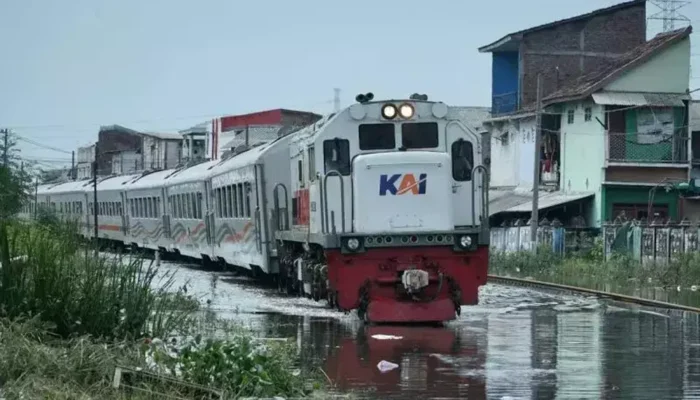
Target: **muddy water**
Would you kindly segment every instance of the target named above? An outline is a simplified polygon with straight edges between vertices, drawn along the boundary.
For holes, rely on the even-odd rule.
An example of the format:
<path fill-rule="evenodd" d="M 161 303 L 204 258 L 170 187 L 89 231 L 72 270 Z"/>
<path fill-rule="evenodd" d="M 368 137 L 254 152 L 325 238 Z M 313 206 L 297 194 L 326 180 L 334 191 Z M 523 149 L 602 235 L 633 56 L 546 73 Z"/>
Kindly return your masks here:
<path fill-rule="evenodd" d="M 251 327 L 262 336 L 291 338 L 301 345 L 300 355 L 305 364 L 321 367 L 339 390 L 353 390 L 360 398 L 381 399 L 599 399 L 700 399 L 700 322 L 697 315 L 635 308 L 582 297 L 553 295 L 519 288 L 491 285 L 482 288 L 480 305 L 463 308 L 461 318 L 442 327 L 363 327 L 354 314 L 345 314 L 324 308 L 322 304 L 307 299 L 283 297 L 246 279 L 223 273 L 206 272 L 182 265 L 163 263 L 162 271 L 176 270 L 177 285 L 187 284 L 188 292 L 211 302 L 211 307 L 223 317 L 233 319 Z M 383 360 L 397 367 L 382 373 L 377 366 Z"/>

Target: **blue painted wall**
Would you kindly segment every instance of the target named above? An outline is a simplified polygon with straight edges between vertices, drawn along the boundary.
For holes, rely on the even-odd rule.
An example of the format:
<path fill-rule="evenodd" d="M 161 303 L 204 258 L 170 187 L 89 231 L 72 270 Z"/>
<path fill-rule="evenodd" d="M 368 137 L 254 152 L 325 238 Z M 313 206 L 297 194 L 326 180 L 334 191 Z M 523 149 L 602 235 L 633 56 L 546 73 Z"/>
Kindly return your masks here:
<path fill-rule="evenodd" d="M 517 109 L 518 89 L 518 80 L 519 76 L 518 69 L 518 52 L 495 52 L 492 56 L 492 114 L 500 114 L 512 112 Z"/>

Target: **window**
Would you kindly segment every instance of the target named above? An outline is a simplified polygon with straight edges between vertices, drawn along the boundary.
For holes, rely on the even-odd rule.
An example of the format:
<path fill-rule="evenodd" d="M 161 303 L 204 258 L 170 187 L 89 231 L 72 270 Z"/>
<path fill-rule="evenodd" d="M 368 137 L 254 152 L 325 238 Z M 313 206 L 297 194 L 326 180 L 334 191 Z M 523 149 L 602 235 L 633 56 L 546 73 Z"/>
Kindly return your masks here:
<path fill-rule="evenodd" d="M 438 147 L 438 125 L 434 122 L 425 122 L 421 123 L 406 123 L 402 124 L 402 147 L 407 149 L 430 148 L 434 148 Z"/>
<path fill-rule="evenodd" d="M 337 139 L 328 140 L 324 141 L 324 163 L 325 173 L 334 170 L 338 171 L 342 175 L 349 175 L 351 171 L 349 143 L 347 139 Z"/>
<path fill-rule="evenodd" d="M 360 150 L 378 150 L 395 149 L 396 145 L 395 136 L 395 125 L 390 123 L 383 123 L 381 124 L 361 124 L 359 127 L 359 146 Z"/>
<path fill-rule="evenodd" d="M 569 109 L 567 112 L 567 123 L 569 124 L 573 124 L 574 122 L 574 111 L 573 109 Z"/>
<path fill-rule="evenodd" d="M 250 205 L 251 197 L 251 191 L 252 191 L 251 187 L 252 187 L 251 183 L 247 182 L 245 184 L 245 193 L 246 199 L 245 203 L 246 207 L 246 217 L 251 217 L 251 203 Z"/>
<path fill-rule="evenodd" d="M 308 157 L 308 163 L 309 181 L 314 181 L 315 179 L 316 172 L 315 163 L 315 150 L 314 146 L 310 146 L 308 149 L 307 153 Z M 248 185 L 250 184 L 245 184 Z"/>
<path fill-rule="evenodd" d="M 624 216 L 627 220 L 636 219 L 640 220 L 649 218 L 649 209 L 648 204 L 625 204 L 615 203 L 613 206 L 613 219 Z M 663 204 L 654 204 L 651 209 L 652 214 L 650 219 L 661 218 L 663 219 L 668 217 L 668 206 Z"/>
<path fill-rule="evenodd" d="M 245 217 L 244 212 L 245 209 L 244 200 L 243 185 L 244 184 L 240 183 L 236 185 L 237 187 L 238 202 L 237 217 L 241 218 Z"/>
<path fill-rule="evenodd" d="M 584 119 L 586 122 L 591 121 L 592 117 L 592 108 L 590 107 L 586 107 L 584 111 Z"/>
<path fill-rule="evenodd" d="M 303 166 L 301 158 L 298 162 L 297 168 L 298 170 L 298 181 L 301 183 L 303 183 Z"/>
<path fill-rule="evenodd" d="M 452 171 L 453 179 L 460 182 L 465 181 L 469 181 L 472 179 L 473 159 L 473 147 L 471 142 L 461 139 L 452 144 L 451 148 L 452 164 Z"/>

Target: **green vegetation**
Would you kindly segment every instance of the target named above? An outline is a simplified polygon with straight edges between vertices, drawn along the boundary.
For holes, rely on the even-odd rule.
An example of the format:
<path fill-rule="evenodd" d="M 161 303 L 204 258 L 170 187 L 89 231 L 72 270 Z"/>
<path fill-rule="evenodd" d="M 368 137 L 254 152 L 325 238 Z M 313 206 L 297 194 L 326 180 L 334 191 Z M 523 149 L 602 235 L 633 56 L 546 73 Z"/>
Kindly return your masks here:
<path fill-rule="evenodd" d="M 103 255 L 81 240 L 75 223 L 60 220 L 53 214 L 40 208 L 33 222 L 12 219 L 31 196 L 30 178 L 10 157 L 8 164 L 0 167 L 0 398 L 103 399 L 202 398 L 202 390 L 187 389 L 187 384 L 197 384 L 225 393 L 227 398 L 242 396 L 304 396 L 318 393 L 318 376 L 298 365 L 294 349 L 287 342 L 268 344 L 254 338 L 252 333 L 228 321 L 217 320 L 210 309 L 201 310 L 199 300 L 188 296 L 173 286 L 173 276 L 159 274 L 157 269 L 142 256 Z M 111 387 L 116 366 L 157 374 L 157 379 L 124 378 L 118 390 Z M 135 385 L 141 390 L 127 389 Z"/>
<path fill-rule="evenodd" d="M 694 292 L 700 284 L 700 254 L 696 253 L 685 254 L 667 263 L 644 264 L 626 255 L 616 254 L 606 261 L 603 256 L 602 240 L 597 239 L 594 247 L 588 252 L 563 257 L 555 254 L 547 247 L 540 247 L 536 254 L 526 251 L 515 253 L 492 252 L 490 259 L 489 274 L 526 278 L 547 282 L 576 286 L 625 294 L 632 294 L 645 297 L 644 292 L 653 289 L 660 289 L 668 292 L 663 300 L 677 302 L 696 306 L 700 306 L 700 297 Z M 678 291 L 687 291 L 691 289 L 692 295 L 679 295 Z"/>
<path fill-rule="evenodd" d="M 10 398 L 126 398 L 127 392 L 109 388 L 116 366 L 130 367 L 167 375 L 182 382 L 198 384 L 238 396 L 306 396 L 318 388 L 318 376 L 296 366 L 295 349 L 286 343 L 266 344 L 244 329 L 212 318 L 209 309 L 202 318 L 199 301 L 173 288 L 173 277 L 157 275 L 157 269 L 140 257 L 104 256 L 83 247 L 71 223 L 43 226 L 38 224 L 3 221 L 0 225 L 0 246 L 3 262 L 0 273 L 0 393 Z M 149 381 L 142 395 L 147 397 L 149 392 L 182 395 L 180 386 L 161 381 Z M 220 334 L 216 340 L 201 337 L 215 332 Z"/>

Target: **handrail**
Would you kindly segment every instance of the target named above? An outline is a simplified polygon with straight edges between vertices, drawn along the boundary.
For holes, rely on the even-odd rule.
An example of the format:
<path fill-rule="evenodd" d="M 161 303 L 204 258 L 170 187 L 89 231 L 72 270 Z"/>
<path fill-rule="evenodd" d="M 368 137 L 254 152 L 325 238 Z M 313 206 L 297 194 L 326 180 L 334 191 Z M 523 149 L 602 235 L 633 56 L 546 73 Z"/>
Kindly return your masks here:
<path fill-rule="evenodd" d="M 288 206 L 289 202 L 288 191 L 286 187 L 283 183 L 279 183 L 273 188 L 274 203 L 277 226 L 277 230 L 288 230 L 289 224 L 289 211 Z M 284 220 L 284 228 L 281 225 L 278 189 L 281 186 L 284 190 L 285 211 Z"/>
<path fill-rule="evenodd" d="M 483 231 L 484 220 L 488 221 L 488 203 L 486 182 L 488 182 L 487 178 L 488 174 L 488 170 L 482 165 L 478 165 L 473 168 L 472 173 L 471 179 L 472 183 L 471 204 L 472 212 L 472 223 L 475 227 L 476 225 L 475 196 L 476 188 L 475 178 L 477 170 L 482 170 L 482 208 L 481 225 Z"/>
<path fill-rule="evenodd" d="M 340 180 L 341 214 L 341 227 L 343 234 L 345 231 L 345 210 L 344 187 L 344 183 L 342 175 L 336 170 L 332 170 L 327 172 L 324 176 L 323 185 L 323 202 L 325 218 L 325 222 L 324 233 L 329 232 L 328 223 L 329 222 L 328 215 L 328 208 L 327 185 L 327 181 L 330 176 L 337 176 Z M 335 219 L 333 214 L 333 221 L 335 224 Z"/>

